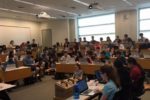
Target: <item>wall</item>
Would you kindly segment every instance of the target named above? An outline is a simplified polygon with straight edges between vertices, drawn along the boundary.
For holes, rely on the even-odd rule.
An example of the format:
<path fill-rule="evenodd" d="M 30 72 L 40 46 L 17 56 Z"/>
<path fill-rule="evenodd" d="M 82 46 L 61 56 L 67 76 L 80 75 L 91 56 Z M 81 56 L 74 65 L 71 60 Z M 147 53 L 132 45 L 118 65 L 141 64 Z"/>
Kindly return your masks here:
<path fill-rule="evenodd" d="M 40 31 L 39 26 L 40 28 L 39 24 L 40 26 L 39 22 L 26 21 L 22 20 L 13 19 L 7 18 L 0 18 L 0 25 L 7 26 L 23 27 L 27 27 L 30 28 L 30 39 L 31 41 L 34 37 L 36 40 L 36 42 L 37 40 L 39 44 L 41 44 L 40 33 Z M 21 32 L 20 33 L 21 35 Z"/>
<path fill-rule="evenodd" d="M 55 44 L 57 42 L 64 43 L 64 39 L 67 38 L 70 40 L 70 31 L 69 26 L 70 28 L 69 21 L 70 20 L 64 19 L 61 19 L 57 20 L 52 20 L 44 22 L 42 22 L 40 26 L 40 30 L 45 29 L 51 29 L 52 31 L 52 44 Z"/>
<path fill-rule="evenodd" d="M 16 26 L 29 27 L 31 30 L 31 39 L 34 38 L 38 41 L 39 44 L 42 44 L 41 39 L 41 30 L 44 29 L 52 29 L 52 44 L 56 44 L 54 43 L 59 42 L 63 43 L 65 38 L 67 38 L 71 41 L 73 41 L 76 35 L 75 34 L 75 20 L 71 19 L 72 20 L 62 19 L 57 19 L 49 20 L 41 22 L 36 22 L 13 19 L 5 18 L 0 18 L 0 25 L 12 26 Z M 116 34 L 120 36 L 122 38 L 125 33 L 128 34 L 129 34 L 130 37 L 132 37 L 132 39 L 136 40 L 137 34 L 137 11 L 135 10 L 131 10 L 129 11 L 125 11 L 117 12 L 116 15 Z"/>
<path fill-rule="evenodd" d="M 131 37 L 133 40 L 137 40 L 137 11 L 135 10 L 128 10 L 130 11 L 125 11 L 117 12 L 116 15 L 116 19 L 115 17 L 116 21 L 116 35 L 119 35 L 121 39 L 122 37 L 123 39 L 124 34 L 128 34 L 130 38 Z"/>
<path fill-rule="evenodd" d="M 60 19 L 47 20 L 40 22 L 32 21 L 28 21 L 16 19 L 4 18 L 0 18 L 0 25 L 9 26 L 26 27 L 30 28 L 31 35 L 30 40 L 34 38 L 35 38 L 38 43 L 41 44 L 42 44 L 41 30 L 46 29 L 52 29 L 52 44 L 55 44 L 57 42 L 64 43 L 64 39 L 67 38 L 72 41 L 73 41 L 73 40 L 75 36 L 75 27 L 74 29 L 75 25 L 74 20 Z"/>

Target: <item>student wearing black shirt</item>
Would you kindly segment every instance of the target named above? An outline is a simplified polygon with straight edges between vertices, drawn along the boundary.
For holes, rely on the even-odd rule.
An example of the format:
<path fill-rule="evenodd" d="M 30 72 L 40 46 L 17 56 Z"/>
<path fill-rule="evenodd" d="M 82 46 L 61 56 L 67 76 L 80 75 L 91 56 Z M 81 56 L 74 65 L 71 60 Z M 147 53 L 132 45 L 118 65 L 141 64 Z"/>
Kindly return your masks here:
<path fill-rule="evenodd" d="M 116 69 L 120 80 L 120 84 L 121 86 L 120 90 L 116 95 L 116 97 L 114 97 L 114 100 L 131 100 L 132 99 L 131 95 L 132 96 L 131 88 L 132 86 L 132 82 L 129 74 L 129 70 L 125 67 L 123 65 L 122 61 L 118 59 L 114 61 L 114 66 Z"/>

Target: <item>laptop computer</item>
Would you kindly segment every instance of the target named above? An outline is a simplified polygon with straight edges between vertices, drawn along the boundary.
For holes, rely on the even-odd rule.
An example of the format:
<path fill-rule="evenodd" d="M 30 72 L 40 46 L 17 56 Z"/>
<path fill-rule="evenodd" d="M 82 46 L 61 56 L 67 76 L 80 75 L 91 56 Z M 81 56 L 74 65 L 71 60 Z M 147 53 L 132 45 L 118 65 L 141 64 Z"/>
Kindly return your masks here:
<path fill-rule="evenodd" d="M 79 90 L 79 92 L 83 95 L 94 95 L 95 94 L 94 90 L 88 89 L 88 86 L 86 80 L 82 80 L 77 83 Z"/>

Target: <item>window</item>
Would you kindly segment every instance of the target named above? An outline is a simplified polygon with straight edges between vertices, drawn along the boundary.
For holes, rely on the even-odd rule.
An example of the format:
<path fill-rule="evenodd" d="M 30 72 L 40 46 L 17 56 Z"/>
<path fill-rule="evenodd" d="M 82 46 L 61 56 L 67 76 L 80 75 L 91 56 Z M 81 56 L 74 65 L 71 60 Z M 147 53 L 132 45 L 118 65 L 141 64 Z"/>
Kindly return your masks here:
<path fill-rule="evenodd" d="M 78 27 L 79 37 L 82 37 L 80 38 L 86 37 L 87 41 L 91 41 L 91 36 L 94 36 L 95 38 L 95 40 L 100 41 L 100 37 L 101 37 L 105 40 L 107 39 L 105 38 L 109 36 L 113 41 L 115 38 L 115 14 L 110 14 L 108 15 L 103 15 L 91 17 L 83 18 L 79 18 L 78 21 Z"/>
<path fill-rule="evenodd" d="M 139 28 L 139 33 L 143 33 L 145 35 L 143 36 L 149 39 L 150 39 L 150 26 L 149 28 L 150 22 L 150 16 L 149 11 L 150 13 L 150 8 L 146 8 L 144 9 L 140 9 L 139 14 L 139 25 L 140 23 Z"/>

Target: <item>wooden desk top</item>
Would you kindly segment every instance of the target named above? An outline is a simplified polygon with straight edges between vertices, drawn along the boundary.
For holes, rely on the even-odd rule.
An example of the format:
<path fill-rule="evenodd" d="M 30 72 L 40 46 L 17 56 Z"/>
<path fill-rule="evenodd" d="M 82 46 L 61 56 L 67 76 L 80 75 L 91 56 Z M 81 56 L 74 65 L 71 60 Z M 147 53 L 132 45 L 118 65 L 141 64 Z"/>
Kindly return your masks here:
<path fill-rule="evenodd" d="M 0 83 L 0 91 L 1 91 L 11 88 L 15 87 L 15 85 L 8 84 L 4 83 Z"/>

